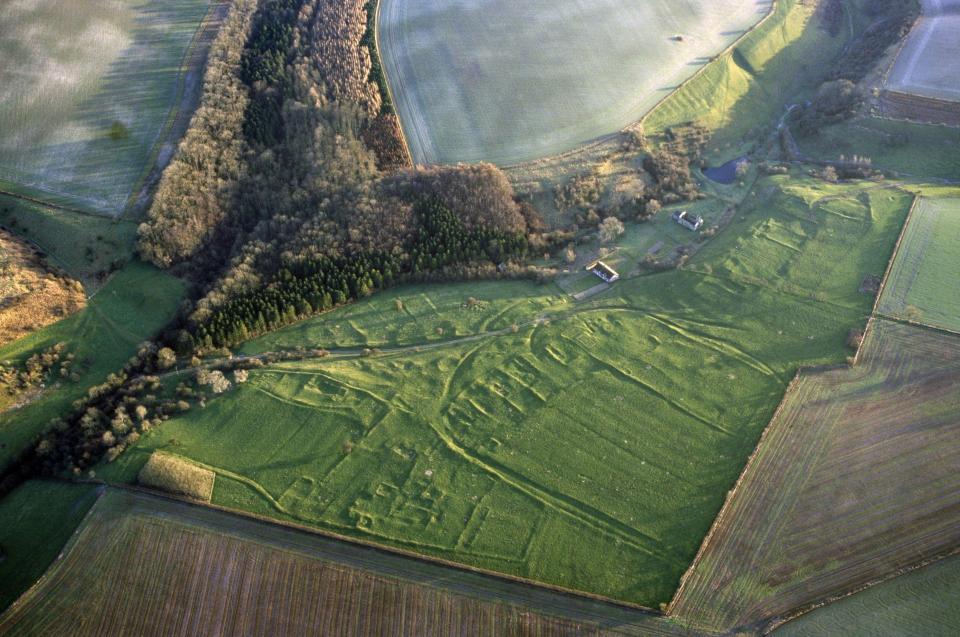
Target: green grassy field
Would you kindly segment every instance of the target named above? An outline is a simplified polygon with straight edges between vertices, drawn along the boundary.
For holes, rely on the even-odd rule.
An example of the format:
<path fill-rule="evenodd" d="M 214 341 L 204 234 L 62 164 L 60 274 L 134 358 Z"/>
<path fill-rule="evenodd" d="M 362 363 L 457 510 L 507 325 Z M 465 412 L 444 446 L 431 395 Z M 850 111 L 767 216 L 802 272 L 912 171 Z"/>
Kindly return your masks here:
<path fill-rule="evenodd" d="M 39 194 L 51 193 L 68 198 L 78 205 L 114 215 L 122 211 L 177 100 L 181 62 L 209 6 L 208 0 L 122 0 L 111 3 L 81 3 L 70 0 L 57 0 L 46 2 L 9 2 L 0 7 L 0 23 L 5 24 L 0 47 L 0 182 L 10 182 Z"/>
<path fill-rule="evenodd" d="M 388 634 L 422 637 L 457 635 L 535 635 L 542 637 L 670 636 L 686 634 L 681 628 L 659 617 L 444 567 L 234 515 L 141 494 L 109 490 L 97 500 L 92 511 L 43 582 L 0 618 L 2 634 L 138 635 L 189 632 L 193 634 L 348 635 L 375 637 Z"/>
<path fill-rule="evenodd" d="M 97 475 L 130 481 L 155 448 L 182 455 L 218 471 L 213 502 L 297 521 L 463 563 L 655 607 L 670 596 L 798 365 L 842 362 L 848 329 L 863 325 L 872 301 L 856 291 L 865 273 L 882 273 L 910 202 L 908 194 L 880 189 L 858 199 L 858 186 L 823 188 L 810 180 L 765 180 L 755 201 L 683 270 L 623 280 L 600 298 L 577 304 L 563 298 L 555 286 L 536 287 L 526 283 L 406 287 L 284 330 L 246 346 L 249 353 L 278 348 L 385 346 L 383 356 L 365 357 L 349 350 L 325 360 L 277 364 L 256 372 L 233 394 L 163 425 Z M 490 303 L 486 309 L 466 314 L 461 304 L 471 296 Z M 395 298 L 403 299 L 415 317 L 396 320 Z M 835 197 L 812 207 L 822 195 Z"/>
<path fill-rule="evenodd" d="M 31 481 L 23 484 L 0 501 L 0 549 L 4 557 L 0 560 L 0 613 L 33 584 L 47 569 L 61 551 L 96 499 L 97 487 L 88 485 L 77 485 L 55 482 Z"/>
<path fill-rule="evenodd" d="M 132 257 L 132 251 L 136 238 L 136 222 L 89 215 L 84 215 L 10 197 L 0 195 L 0 224 L 38 245 L 46 254 L 50 261 L 84 284 L 88 294 L 102 286 L 106 275 L 114 263 L 122 264 Z"/>
<path fill-rule="evenodd" d="M 689 0 L 656 0 L 640 3 L 617 0 L 535 0 L 524 2 L 501 0 L 455 4 L 438 0 L 381 0 L 378 26 L 381 55 L 415 162 L 491 161 L 507 165 L 569 150 L 634 122 L 667 94 L 760 20 L 768 7 L 753 0 L 724 0 L 706 3 Z M 682 35 L 683 41 L 670 40 L 673 35 Z"/>
<path fill-rule="evenodd" d="M 47 425 L 50 420 L 68 410 L 72 401 L 84 395 L 88 387 L 103 382 L 108 374 L 117 372 L 136 351 L 139 343 L 150 338 L 172 319 L 184 292 L 183 282 L 148 265 L 135 261 L 119 272 L 91 299 L 85 309 L 63 320 L 0 348 L 0 360 L 20 361 L 35 352 L 62 341 L 68 343 L 68 351 L 74 353 L 78 362 L 74 369 L 81 375 L 78 381 L 65 380 L 49 385 L 35 401 L 24 407 L 0 413 L 0 466 L 4 466 Z"/>
<path fill-rule="evenodd" d="M 893 171 L 903 175 L 937 179 L 957 179 L 960 174 L 960 157 L 956 150 L 960 140 L 960 129 L 943 126 L 913 123 L 868 117 L 858 117 L 849 121 L 821 128 L 816 136 L 799 140 L 800 149 L 806 156 L 820 160 L 838 160 L 842 156 L 850 158 L 856 155 L 871 158 L 876 168 Z"/>
<path fill-rule="evenodd" d="M 877 635 L 924 635 L 930 637 L 950 637 L 960 631 L 960 558 L 954 557 L 906 574 L 802 616 L 774 632 L 777 637 L 813 637 L 841 632 L 850 637 L 871 637 Z"/>
<path fill-rule="evenodd" d="M 726 53 L 665 100 L 642 121 L 648 135 L 659 133 L 670 127 L 694 121 L 706 126 L 713 132 L 706 159 L 716 166 L 742 154 L 753 140 L 752 131 L 759 130 L 764 137 L 789 104 L 805 93 L 812 93 L 822 79 L 823 68 L 838 54 L 847 42 L 843 35 L 832 38 L 817 23 L 815 5 L 796 0 L 780 0 L 774 4 L 774 15 L 752 32 L 730 52 Z"/>
<path fill-rule="evenodd" d="M 941 327 L 960 332 L 960 287 L 957 283 L 960 272 L 960 199 L 934 199 L 924 198 L 919 203 L 912 216 L 884 290 L 878 309 L 883 314 Z"/>
<path fill-rule="evenodd" d="M 672 611 L 703 630 L 756 632 L 762 634 L 777 619 L 835 596 L 842 595 L 955 548 L 960 540 L 960 471 L 960 338 L 933 330 L 877 319 L 863 346 L 860 362 L 854 367 L 802 374 L 784 400 L 783 407 L 771 424 L 739 486 L 718 521 L 700 559 L 677 597 Z"/>

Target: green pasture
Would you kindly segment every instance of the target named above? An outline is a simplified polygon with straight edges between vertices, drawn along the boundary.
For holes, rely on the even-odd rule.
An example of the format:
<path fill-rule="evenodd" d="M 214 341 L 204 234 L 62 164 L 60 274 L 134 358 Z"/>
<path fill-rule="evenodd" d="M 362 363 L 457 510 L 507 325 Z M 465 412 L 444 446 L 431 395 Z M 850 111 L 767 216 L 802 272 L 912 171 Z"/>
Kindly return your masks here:
<path fill-rule="evenodd" d="M 870 158 L 876 168 L 895 172 L 901 175 L 932 179 L 960 179 L 960 154 L 956 151 L 960 143 L 960 129 L 943 126 L 905 122 L 868 117 L 859 117 L 852 120 L 822 128 L 816 136 L 798 140 L 802 152 L 810 158 L 820 160 L 838 160 L 842 156 L 850 158 L 856 155 Z"/>
<path fill-rule="evenodd" d="M 0 549 L 4 557 L 0 560 L 0 613 L 37 581 L 59 554 L 96 499 L 97 486 L 29 480 L 0 501 Z"/>
<path fill-rule="evenodd" d="M 14 183 L 39 195 L 52 194 L 89 209 L 112 214 L 119 214 L 150 160 L 156 142 L 178 100 L 180 70 L 184 56 L 208 8 L 210 0 L 121 0 L 109 3 L 51 0 L 44 2 L 6 2 L 0 5 L 0 24 L 5 25 L 0 38 L 0 181 Z"/>
<path fill-rule="evenodd" d="M 955 331 L 960 331 L 960 223 L 960 198 L 946 199 L 923 198 L 913 213 L 888 279 L 878 309 L 883 314 L 946 328 Z"/>
<path fill-rule="evenodd" d="M 414 159 L 419 162 L 490 161 L 501 164 L 517 163 L 573 149 L 590 140 L 614 132 L 635 121 L 762 18 L 769 5 L 751 0 L 719 0 L 707 3 L 694 0 L 651 0 L 641 3 L 618 0 L 489 0 L 467 3 L 438 0 L 381 0 L 378 26 L 381 57 Z"/>
<path fill-rule="evenodd" d="M 844 35 L 832 38 L 818 26 L 815 7 L 798 0 L 780 0 L 774 4 L 774 15 L 753 31 L 731 51 L 721 56 L 669 97 L 643 120 L 647 134 L 656 134 L 670 127 L 694 121 L 708 127 L 713 133 L 707 155 L 708 161 L 717 166 L 744 153 L 754 136 L 752 132 L 759 130 L 761 135 L 767 135 L 771 126 L 800 95 L 813 91 L 822 79 L 823 70 L 841 50 L 847 41 Z"/>
<path fill-rule="evenodd" d="M 819 187 L 808 179 L 762 181 L 764 197 L 741 210 L 737 219 L 682 270 L 625 279 L 594 300 L 572 304 L 553 287 L 522 283 L 470 283 L 400 288 L 249 343 L 244 351 L 336 346 L 344 349 L 327 359 L 276 364 L 252 373 L 248 384 L 147 434 L 113 464 L 97 468 L 99 477 L 132 481 L 151 452 L 161 448 L 217 470 L 214 503 L 299 522 L 460 562 L 652 606 L 668 600 L 798 366 L 843 362 L 848 331 L 864 324 L 873 300 L 856 292 L 865 273 L 882 272 L 910 202 L 908 194 L 883 190 L 858 199 L 856 185 L 830 192 L 838 199 L 809 208 Z M 472 296 L 490 305 L 466 315 L 462 302 Z M 350 348 L 384 346 L 382 355 L 364 356 Z M 396 297 L 415 314 L 411 319 L 395 308 Z"/>
<path fill-rule="evenodd" d="M 960 557 L 953 557 L 898 577 L 804 615 L 788 623 L 774 633 L 778 637 L 813 637 L 841 632 L 847 637 L 872 637 L 878 635 L 924 635 L 930 637 L 946 637 L 960 633 Z"/>
<path fill-rule="evenodd" d="M 131 258 L 136 236 L 136 223 L 131 221 L 77 213 L 15 198 L 0 195 L 0 224 L 40 247 L 46 255 L 49 261 L 83 283 L 89 294 L 103 285 L 105 277 L 113 266 L 121 265 Z"/>
<path fill-rule="evenodd" d="M 0 413 L 0 467 L 4 466 L 39 434 L 50 420 L 69 410 L 72 401 L 84 396 L 88 387 L 104 382 L 108 374 L 117 372 L 136 351 L 139 343 L 152 337 L 172 319 L 184 292 L 183 282 L 141 262 L 133 262 L 116 274 L 90 300 L 86 308 L 71 316 L 0 348 L 0 360 L 19 361 L 60 341 L 68 343 L 68 351 L 76 355 L 75 369 L 80 375 L 80 381 L 54 380 L 35 401 L 25 407 Z"/>

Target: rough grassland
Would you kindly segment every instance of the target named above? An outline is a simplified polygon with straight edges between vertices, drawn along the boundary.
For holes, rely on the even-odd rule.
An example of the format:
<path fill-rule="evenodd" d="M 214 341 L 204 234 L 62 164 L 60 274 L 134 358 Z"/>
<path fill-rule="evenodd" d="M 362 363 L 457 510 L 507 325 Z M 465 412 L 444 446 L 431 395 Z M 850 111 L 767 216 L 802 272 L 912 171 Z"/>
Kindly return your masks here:
<path fill-rule="evenodd" d="M 935 179 L 957 180 L 960 176 L 960 128 L 883 119 L 871 117 L 858 117 L 851 120 L 822 128 L 816 135 L 799 141 L 801 152 L 808 157 L 820 160 L 838 160 L 842 155 L 848 158 L 857 155 L 871 158 L 876 168 L 895 171 L 901 175 Z"/>
<path fill-rule="evenodd" d="M 908 37 L 905 45 L 898 56 L 887 82 L 887 87 L 894 90 L 947 100 L 960 100 L 960 12 L 960 3 L 956 0 L 923 0 L 923 14 Z"/>
<path fill-rule="evenodd" d="M 69 408 L 72 401 L 84 395 L 88 387 L 104 382 L 108 374 L 118 371 L 136 351 L 138 343 L 150 338 L 172 319 L 184 291 L 182 282 L 150 266 L 134 262 L 119 272 L 91 299 L 84 310 L 8 345 L 0 349 L 0 360 L 23 360 L 35 352 L 62 341 L 68 343 L 68 351 L 75 353 L 78 363 L 75 368 L 81 376 L 78 382 L 66 381 L 49 386 L 36 401 L 25 407 L 0 414 L 0 466 L 4 466 L 46 426 L 49 421 Z"/>
<path fill-rule="evenodd" d="M 0 230 L 0 347 L 35 330 L 55 322 L 85 306 L 86 298 L 82 285 L 62 272 L 57 271 L 39 254 L 34 246 L 4 230 Z"/>
<path fill-rule="evenodd" d="M 878 311 L 889 316 L 911 320 L 960 332 L 960 199 L 932 199 L 924 198 L 919 204 L 912 215 L 878 307 Z"/>
<path fill-rule="evenodd" d="M 0 182 L 11 182 L 38 192 L 68 196 L 84 207 L 119 214 L 142 173 L 177 97 L 181 61 L 209 7 L 209 0 L 121 0 L 109 3 L 81 2 L 74 0 L 18 1 L 0 5 L 0 24 L 4 25 L 0 39 Z"/>
<path fill-rule="evenodd" d="M 787 624 L 775 632 L 776 637 L 813 637 L 841 632 L 848 637 L 873 637 L 877 635 L 923 635 L 927 637 L 950 637 L 960 632 L 960 557 L 954 557 L 906 574 L 803 616 Z"/>
<path fill-rule="evenodd" d="M 766 180 L 754 205 L 691 261 L 688 270 L 623 280 L 601 297 L 577 305 L 544 286 L 542 300 L 530 299 L 535 289 L 523 283 L 490 298 L 489 321 L 464 315 L 459 303 L 471 295 L 486 300 L 474 284 L 397 291 L 424 320 L 423 329 L 400 321 L 397 337 L 388 333 L 389 301 L 373 299 L 267 337 L 269 343 L 313 347 L 393 344 L 377 357 L 346 351 L 325 360 L 278 364 L 257 372 L 231 395 L 165 424 L 98 474 L 131 481 L 152 450 L 168 449 L 218 472 L 213 502 L 292 520 L 466 564 L 652 606 L 668 600 L 798 366 L 842 362 L 848 330 L 863 324 L 872 302 L 856 291 L 865 273 L 882 273 L 911 198 L 889 189 L 856 198 L 857 186 L 823 188 L 807 181 Z M 452 325 L 475 338 L 424 338 L 437 325 Z M 516 289 L 515 307 L 503 299 Z"/>
<path fill-rule="evenodd" d="M 131 257 L 136 235 L 136 222 L 93 215 L 78 214 L 74 211 L 60 209 L 0 194 L 0 224 L 41 248 L 48 260 L 82 282 L 87 293 L 91 294 L 103 285 L 112 265 L 126 263 Z"/>
<path fill-rule="evenodd" d="M 701 558 L 677 598 L 672 611 L 702 628 L 761 629 L 779 616 L 855 589 L 954 548 L 960 543 L 960 339 L 937 331 L 876 319 L 857 367 L 801 375 L 786 397 L 781 411 L 771 424 L 734 497 L 725 508 Z"/>
<path fill-rule="evenodd" d="M 0 564 L 0 612 L 8 607 L 16 598 L 37 581 L 55 559 L 96 499 L 97 487 L 54 482 L 28 481 L 0 501 L 0 550 L 3 554 Z"/>
<path fill-rule="evenodd" d="M 101 497 L 64 555 L 37 586 L 0 618 L 0 633 L 94 635 L 353 635 L 357 636 L 536 635 L 543 637 L 622 635 L 675 635 L 684 633 L 662 619 L 457 571 L 203 508 L 138 494 L 110 490 Z"/>
<path fill-rule="evenodd" d="M 448 2 L 444 0 L 380 0 L 379 48 L 414 161 L 445 163 L 485 160 L 503 164 L 516 163 L 569 150 L 634 122 L 684 80 L 761 19 L 769 11 L 769 3 L 752 0 L 650 0 L 641 3 L 618 0 L 484 0 L 480 2 Z M 682 43 L 670 39 L 675 33 L 683 36 Z"/>

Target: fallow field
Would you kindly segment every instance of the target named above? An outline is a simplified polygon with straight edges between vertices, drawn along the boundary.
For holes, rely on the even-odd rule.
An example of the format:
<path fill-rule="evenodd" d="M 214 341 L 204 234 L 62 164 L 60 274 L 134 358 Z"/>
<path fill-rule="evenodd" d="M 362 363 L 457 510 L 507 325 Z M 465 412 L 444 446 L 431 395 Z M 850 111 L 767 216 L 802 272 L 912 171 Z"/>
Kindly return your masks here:
<path fill-rule="evenodd" d="M 435 565 L 203 508 L 139 494 L 110 490 L 100 497 L 64 553 L 43 579 L 0 618 L 0 634 L 68 634 L 80 636 L 131 634 L 200 635 L 414 635 L 536 635 L 547 637 L 619 635 L 681 635 L 684 631 L 656 617 L 504 582 L 468 572 L 453 572 Z"/>
<path fill-rule="evenodd" d="M 210 0 L 124 0 L 108 3 L 51 0 L 2 3 L 0 12 L 0 124 L 0 187 L 63 198 L 83 207 L 113 214 L 121 212 L 151 158 L 155 145 L 179 97 L 181 68 L 185 55 L 210 5 Z"/>
<path fill-rule="evenodd" d="M 940 327 L 960 333 L 960 219 L 960 199 L 923 198 L 913 212 L 877 310 L 889 316 Z"/>
<path fill-rule="evenodd" d="M 882 274 L 912 197 L 891 188 L 858 195 L 860 185 L 832 186 L 808 180 L 764 179 L 757 198 L 682 270 L 625 279 L 599 297 L 577 304 L 553 284 L 511 283 L 404 288 L 286 329 L 247 345 L 246 352 L 328 346 L 334 353 L 327 359 L 281 362 L 251 373 L 249 382 L 147 434 L 117 460 L 96 470 L 102 478 L 132 481 L 153 450 L 179 454 L 217 473 L 213 502 L 486 569 L 653 607 L 669 599 L 798 366 L 843 362 L 849 329 L 864 325 L 872 300 L 856 291 L 865 274 Z"/>
<path fill-rule="evenodd" d="M 923 14 L 911 32 L 892 69 L 887 81 L 887 88 L 901 92 L 951 101 L 960 101 L 960 2 L 956 0 L 922 0 Z"/>
<path fill-rule="evenodd" d="M 781 616 L 854 590 L 936 556 L 955 550 L 960 542 L 960 338 L 939 331 L 875 319 L 857 367 L 802 373 L 792 386 L 730 501 L 725 507 L 699 559 L 675 599 L 672 610 L 698 628 L 761 631 Z"/>
<path fill-rule="evenodd" d="M 725 0 L 707 3 L 690 0 L 653 0 L 641 3 L 618 0 L 557 0 L 456 2 L 436 0 L 381 0 L 378 26 L 381 57 L 415 162 L 490 161 L 501 164 L 516 163 L 566 151 L 632 123 L 763 18 L 770 10 L 771 2 L 751 0 Z"/>

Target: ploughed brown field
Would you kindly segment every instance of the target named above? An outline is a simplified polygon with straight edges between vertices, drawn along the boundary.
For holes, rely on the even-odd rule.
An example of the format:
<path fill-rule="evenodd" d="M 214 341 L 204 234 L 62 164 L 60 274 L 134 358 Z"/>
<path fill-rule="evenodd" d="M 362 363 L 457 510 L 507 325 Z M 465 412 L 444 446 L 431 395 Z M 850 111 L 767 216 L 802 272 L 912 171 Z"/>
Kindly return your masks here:
<path fill-rule="evenodd" d="M 943 332 L 877 319 L 869 333 L 858 366 L 798 376 L 717 523 L 699 559 L 675 600 L 673 611 L 702 627 L 761 629 L 796 610 L 851 591 L 952 550 L 960 544 L 960 338 Z"/>
<path fill-rule="evenodd" d="M 0 634 L 89 635 L 416 635 L 534 635 L 542 637 L 627 634 L 640 635 L 680 635 L 684 631 L 655 616 L 432 564 L 202 507 L 128 491 L 106 490 L 55 564 L 39 582 L 0 617 Z"/>

